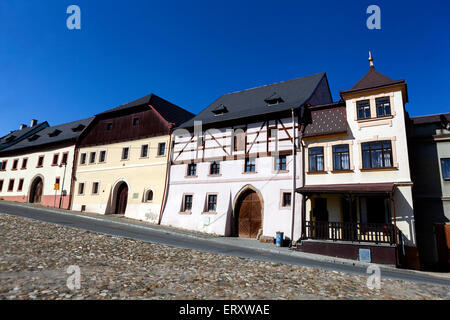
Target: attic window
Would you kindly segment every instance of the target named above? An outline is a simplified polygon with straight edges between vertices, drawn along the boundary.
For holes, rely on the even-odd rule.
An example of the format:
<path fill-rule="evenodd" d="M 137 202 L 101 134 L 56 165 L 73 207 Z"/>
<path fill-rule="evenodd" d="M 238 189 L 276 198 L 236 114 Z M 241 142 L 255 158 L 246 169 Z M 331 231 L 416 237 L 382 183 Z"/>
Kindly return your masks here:
<path fill-rule="evenodd" d="M 17 137 L 13 135 L 7 138 L 6 139 L 5 141 L 8 142 L 10 142 L 16 138 Z"/>
<path fill-rule="evenodd" d="M 31 141 L 29 142 L 37 140 L 40 136 L 36 134 L 28 138 L 28 141 Z"/>
<path fill-rule="evenodd" d="M 86 127 L 84 125 L 80 124 L 76 127 L 73 127 L 72 130 L 73 132 L 77 132 L 82 130 Z"/>
<path fill-rule="evenodd" d="M 275 105 L 281 103 L 285 102 L 284 101 L 275 91 L 271 96 L 267 97 L 264 101 L 269 105 Z"/>
<path fill-rule="evenodd" d="M 224 115 L 223 114 L 228 112 L 228 111 L 227 107 L 222 104 L 218 106 L 214 109 L 212 111 L 216 116 L 220 115 Z"/>
<path fill-rule="evenodd" d="M 58 135 L 63 131 L 56 129 L 55 130 L 49 133 L 48 136 L 50 137 L 54 137 Z"/>

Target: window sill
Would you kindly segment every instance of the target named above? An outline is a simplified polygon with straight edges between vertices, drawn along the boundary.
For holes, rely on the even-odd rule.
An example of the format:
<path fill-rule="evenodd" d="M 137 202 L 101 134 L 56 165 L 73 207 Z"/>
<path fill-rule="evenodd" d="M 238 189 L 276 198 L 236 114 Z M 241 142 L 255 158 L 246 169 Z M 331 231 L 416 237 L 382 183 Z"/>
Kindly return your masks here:
<path fill-rule="evenodd" d="M 252 172 L 251 171 L 249 172 L 244 172 L 246 171 L 242 172 L 242 174 L 257 174 L 257 172 L 256 171 Z"/>
<path fill-rule="evenodd" d="M 381 120 L 392 119 L 393 117 L 393 115 L 388 115 L 390 116 L 375 117 L 363 119 L 359 119 L 355 120 L 359 123 L 362 123 L 367 122 Z"/>
<path fill-rule="evenodd" d="M 380 171 L 395 171 L 399 169 L 396 167 L 385 167 L 383 168 L 367 168 L 363 169 L 365 168 L 360 169 L 361 172 L 365 172 Z"/>
<path fill-rule="evenodd" d="M 205 211 L 207 212 L 203 212 L 200 214 L 205 215 L 207 214 L 214 215 L 218 213 L 215 211 Z"/>
<path fill-rule="evenodd" d="M 186 175 L 185 178 L 198 178 L 198 176 L 196 175 Z"/>
<path fill-rule="evenodd" d="M 313 175 L 328 174 L 328 172 L 326 171 L 308 171 L 307 174 Z"/>
<path fill-rule="evenodd" d="M 351 173 L 355 171 L 351 169 L 350 169 L 346 170 L 332 170 L 331 173 Z"/>
<path fill-rule="evenodd" d="M 220 177 L 223 175 L 221 174 L 208 174 L 209 177 Z"/>
<path fill-rule="evenodd" d="M 43 168 L 43 166 L 36 166 L 36 168 Z"/>
<path fill-rule="evenodd" d="M 285 173 L 289 173 L 289 170 L 273 170 L 272 173 L 275 174 Z"/>
<path fill-rule="evenodd" d="M 192 213 L 192 211 L 180 211 L 179 214 L 184 215 L 191 215 Z"/>
<path fill-rule="evenodd" d="M 155 158 L 162 158 L 166 157 L 166 155 L 156 155 Z"/>

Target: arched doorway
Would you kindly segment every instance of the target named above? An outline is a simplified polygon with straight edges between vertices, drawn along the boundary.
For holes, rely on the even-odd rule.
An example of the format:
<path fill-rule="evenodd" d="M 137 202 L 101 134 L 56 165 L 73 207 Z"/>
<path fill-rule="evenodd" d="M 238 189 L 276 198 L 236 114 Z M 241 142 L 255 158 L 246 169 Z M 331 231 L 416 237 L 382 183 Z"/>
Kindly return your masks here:
<path fill-rule="evenodd" d="M 256 238 L 260 229 L 262 229 L 262 206 L 261 201 L 257 193 L 253 189 L 248 189 L 241 194 L 238 199 L 236 205 L 235 225 L 236 235 L 239 237 L 252 238 Z"/>
<path fill-rule="evenodd" d="M 29 202 L 32 203 L 41 203 L 42 199 L 43 187 L 43 181 L 41 177 L 38 177 L 32 182 L 30 190 Z"/>
<path fill-rule="evenodd" d="M 118 186 L 117 190 L 115 200 L 116 198 L 115 209 L 114 213 L 117 214 L 125 214 L 127 204 L 128 196 L 128 185 L 124 182 L 123 182 Z"/>

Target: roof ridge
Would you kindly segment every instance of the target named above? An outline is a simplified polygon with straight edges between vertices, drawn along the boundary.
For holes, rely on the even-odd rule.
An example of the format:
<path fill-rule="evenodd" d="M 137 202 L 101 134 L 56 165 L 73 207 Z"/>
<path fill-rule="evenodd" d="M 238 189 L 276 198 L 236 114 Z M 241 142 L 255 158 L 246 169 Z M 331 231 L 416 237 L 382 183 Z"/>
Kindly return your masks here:
<path fill-rule="evenodd" d="M 436 116 L 445 115 L 450 115 L 450 112 L 446 112 L 448 113 L 439 113 L 426 115 L 418 116 L 413 116 L 409 118 L 413 118 L 411 119 L 415 118 L 428 117 Z"/>

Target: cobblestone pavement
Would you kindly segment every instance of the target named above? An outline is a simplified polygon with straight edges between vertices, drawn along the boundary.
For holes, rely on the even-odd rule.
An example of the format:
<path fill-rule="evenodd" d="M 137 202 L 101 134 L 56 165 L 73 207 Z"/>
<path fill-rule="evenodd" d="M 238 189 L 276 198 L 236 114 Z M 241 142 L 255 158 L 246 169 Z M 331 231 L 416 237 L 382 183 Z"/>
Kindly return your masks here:
<path fill-rule="evenodd" d="M 449 287 L 434 286 L 423 284 L 389 280 L 381 282 L 381 289 L 370 290 L 367 286 L 367 277 L 341 273 L 319 269 L 284 265 L 182 249 L 108 236 L 7 215 L 0 214 L 0 299 L 450 299 Z M 81 272 L 81 288 L 73 291 L 67 287 L 67 280 L 70 275 L 66 271 L 70 265 L 79 265 Z"/>

